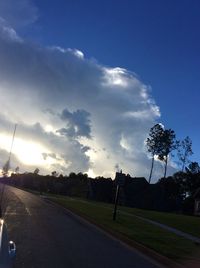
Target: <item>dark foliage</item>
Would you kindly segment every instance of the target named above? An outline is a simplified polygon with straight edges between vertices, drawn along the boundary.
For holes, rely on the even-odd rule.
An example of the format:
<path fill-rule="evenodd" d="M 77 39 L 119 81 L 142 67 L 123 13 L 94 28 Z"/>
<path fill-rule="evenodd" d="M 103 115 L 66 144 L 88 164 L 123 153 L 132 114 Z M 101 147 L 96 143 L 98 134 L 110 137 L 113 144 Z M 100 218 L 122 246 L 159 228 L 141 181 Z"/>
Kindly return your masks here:
<path fill-rule="evenodd" d="M 144 177 L 139 178 L 137 177 L 133 178 L 124 174 L 124 181 L 123 186 L 120 186 L 119 195 L 119 204 L 132 207 L 163 211 L 168 211 L 180 213 L 181 212 L 188 214 L 193 214 L 195 194 L 200 187 L 200 169 L 198 163 L 193 162 L 189 165 L 186 172 L 178 172 L 171 176 L 166 178 L 162 178 L 155 184 L 149 184 Z M 3 182 L 17 187 L 30 189 L 33 190 L 38 191 L 42 194 L 51 193 L 71 196 L 91 199 L 97 201 L 101 201 L 110 203 L 114 202 L 116 187 L 118 181 L 110 178 L 98 177 L 94 179 L 89 178 L 87 174 L 79 173 L 70 173 L 69 176 L 55 176 L 55 174 L 44 176 L 34 173 L 25 173 L 23 174 L 12 174 L 11 177 L 7 177 L 1 178 L 1 182 Z"/>
<path fill-rule="evenodd" d="M 191 139 L 187 136 L 184 140 L 181 141 L 177 141 L 177 155 L 179 159 L 181 166 L 182 166 L 181 169 L 182 173 L 185 169 L 185 165 L 189 163 L 189 155 L 190 157 L 193 153 L 192 148 L 192 143 Z"/>
<path fill-rule="evenodd" d="M 161 149 L 159 154 L 159 158 L 162 162 L 163 160 L 165 164 L 164 175 L 164 179 L 166 176 L 167 172 L 168 158 L 170 153 L 177 148 L 177 143 L 175 139 L 176 136 L 175 133 L 172 129 L 165 129 L 162 134 L 160 142 L 160 145 Z"/>

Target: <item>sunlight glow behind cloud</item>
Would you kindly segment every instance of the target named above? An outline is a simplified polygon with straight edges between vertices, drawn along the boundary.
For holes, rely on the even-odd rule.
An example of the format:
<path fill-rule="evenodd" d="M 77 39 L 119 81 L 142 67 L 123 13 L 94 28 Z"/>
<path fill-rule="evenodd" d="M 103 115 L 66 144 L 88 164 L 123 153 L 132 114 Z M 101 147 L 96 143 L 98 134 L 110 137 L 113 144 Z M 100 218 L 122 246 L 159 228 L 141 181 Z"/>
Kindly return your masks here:
<path fill-rule="evenodd" d="M 47 152 L 48 154 L 48 150 L 41 145 L 27 140 L 23 140 L 19 138 L 15 138 L 13 147 L 12 152 L 14 154 L 18 157 L 19 161 L 26 165 L 45 165 L 49 166 L 55 163 L 55 162 L 56 161 L 51 158 L 49 158 L 45 161 L 42 155 L 43 152 Z M 9 152 L 10 151 L 11 141 L 12 137 L 10 136 L 0 134 L 0 147 L 5 150 Z"/>
<path fill-rule="evenodd" d="M 8 127 L 18 122 L 18 127 L 13 152 L 15 156 L 13 165 L 20 165 L 22 170 L 27 169 L 27 165 L 33 166 L 38 165 L 44 174 L 55 170 L 59 173 L 80 172 L 87 172 L 94 175 L 113 176 L 117 166 L 133 176 L 144 176 L 148 174 L 150 163 L 144 147 L 144 142 L 149 130 L 160 116 L 159 108 L 150 94 L 149 88 L 133 73 L 125 69 L 107 67 L 84 57 L 83 53 L 76 49 L 62 48 L 57 46 L 53 47 L 45 47 L 38 44 L 32 44 L 25 40 L 21 41 L 14 29 L 10 27 L 8 31 L 4 32 L 4 24 L 0 22 L 0 58 L 0 93 L 3 98 L 0 114 L 1 131 L 0 140 L 0 148 L 9 151 L 10 137 L 8 133 Z M 0 158 L 3 166 L 5 161 Z M 14 31 L 16 35 L 10 34 Z"/>
<path fill-rule="evenodd" d="M 105 84 L 106 84 L 112 87 L 114 85 L 118 86 L 125 87 L 128 85 L 127 76 L 127 71 L 124 69 L 118 67 L 114 68 L 106 68 L 108 67 L 104 68 L 105 76 Z"/>

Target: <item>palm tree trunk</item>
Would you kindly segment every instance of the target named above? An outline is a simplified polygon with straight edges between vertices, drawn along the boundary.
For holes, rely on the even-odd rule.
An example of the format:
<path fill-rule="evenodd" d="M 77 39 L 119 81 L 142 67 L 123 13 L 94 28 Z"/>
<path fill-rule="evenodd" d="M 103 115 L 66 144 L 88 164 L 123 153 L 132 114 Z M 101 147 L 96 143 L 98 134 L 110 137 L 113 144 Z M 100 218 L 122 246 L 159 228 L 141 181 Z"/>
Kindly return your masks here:
<path fill-rule="evenodd" d="M 150 173 L 149 178 L 149 184 L 150 184 L 153 170 L 154 162 L 154 154 L 152 157 L 152 161 Z"/>

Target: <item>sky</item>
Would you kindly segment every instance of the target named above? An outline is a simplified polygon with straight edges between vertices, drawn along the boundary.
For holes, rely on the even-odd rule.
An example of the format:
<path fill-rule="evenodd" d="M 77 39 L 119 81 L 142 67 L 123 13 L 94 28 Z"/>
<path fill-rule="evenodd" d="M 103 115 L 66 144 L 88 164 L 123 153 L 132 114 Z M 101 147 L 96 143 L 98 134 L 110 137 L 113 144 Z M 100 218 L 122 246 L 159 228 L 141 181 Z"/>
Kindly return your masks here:
<path fill-rule="evenodd" d="M 157 123 L 162 123 L 165 127 L 175 130 L 177 139 L 183 139 L 188 135 L 193 143 L 193 155 L 190 160 L 198 162 L 200 158 L 199 139 L 200 126 L 198 122 L 199 112 L 198 108 L 200 97 L 199 89 L 200 51 L 200 1 L 178 0 L 173 1 L 155 0 L 129 0 L 121 1 L 115 0 L 87 1 L 63 0 L 56 1 L 22 0 L 0 0 L 0 97 L 1 101 L 0 118 L 0 167 L 7 160 L 10 149 L 14 125 L 18 124 L 12 151 L 11 168 L 19 167 L 21 172 L 34 170 L 39 167 L 41 174 L 49 174 L 55 170 L 59 173 L 66 174 L 73 172 L 86 172 L 91 176 L 101 176 L 114 177 L 115 170 L 121 170 L 133 176 L 143 176 L 148 177 L 151 161 L 145 146 L 145 141 L 152 126 Z M 163 164 L 156 160 L 153 182 L 163 175 Z M 175 172 L 178 168 L 176 161 L 170 158 L 168 174 Z"/>

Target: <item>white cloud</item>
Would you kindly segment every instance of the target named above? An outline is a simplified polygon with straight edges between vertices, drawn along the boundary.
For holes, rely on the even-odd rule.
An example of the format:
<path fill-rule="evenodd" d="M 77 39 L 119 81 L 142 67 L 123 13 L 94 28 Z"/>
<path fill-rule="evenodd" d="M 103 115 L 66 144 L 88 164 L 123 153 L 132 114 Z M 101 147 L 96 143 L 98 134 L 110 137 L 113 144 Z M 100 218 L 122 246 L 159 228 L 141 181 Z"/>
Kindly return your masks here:
<path fill-rule="evenodd" d="M 106 68 L 108 67 L 104 68 L 105 76 L 105 85 L 112 87 L 115 86 L 119 86 L 124 87 L 126 88 L 128 84 L 128 75 L 127 77 L 128 72 L 125 69 L 117 67 L 115 68 Z"/>
<path fill-rule="evenodd" d="M 38 10 L 37 8 L 31 0 L 9 0 L 3 1 L 4 0 L 0 1 L 0 17 L 1 17 L 12 27 L 16 28 L 20 28 L 28 25 L 33 23 L 34 22 L 38 19 Z"/>
<path fill-rule="evenodd" d="M 6 21 L 2 18 L 0 16 L 0 25 L 1 25 L 0 29 L 0 33 L 2 37 L 3 38 L 7 39 L 7 38 L 15 41 L 22 42 L 22 40 L 17 34 L 15 30 L 9 26 L 8 25 Z"/>
<path fill-rule="evenodd" d="M 85 58 L 84 57 L 84 53 L 81 51 L 77 49 L 72 49 L 68 48 L 67 51 L 71 52 L 76 56 L 81 59 Z"/>
<path fill-rule="evenodd" d="M 57 47 L 51 48 L 29 43 L 5 34 L 4 38 L 0 35 L 0 85 L 1 105 L 0 118 L 1 128 L 0 133 L 11 136 L 13 123 L 18 123 L 16 137 L 32 144 L 41 145 L 38 151 L 42 156 L 40 170 L 47 173 L 55 169 L 59 172 L 68 173 L 72 171 L 79 172 L 84 172 L 88 171 L 92 174 L 110 176 L 115 172 L 115 165 L 134 176 L 148 176 L 150 165 L 144 146 L 144 142 L 150 129 L 160 116 L 159 108 L 150 95 L 150 88 L 143 83 L 135 74 L 125 69 L 106 67 L 91 60 L 84 58 L 83 53 L 76 49 L 68 49 Z M 15 154 L 15 164 L 27 169 L 26 163 L 20 163 L 19 157 L 13 147 Z M 5 27 L 1 23 L 1 30 Z"/>
<path fill-rule="evenodd" d="M 49 48 L 53 50 L 58 50 L 59 52 L 66 53 L 70 52 L 70 53 L 74 55 L 80 59 L 84 59 L 84 53 L 81 51 L 77 49 L 73 49 L 69 48 L 66 49 L 59 46 L 53 46 Z"/>

